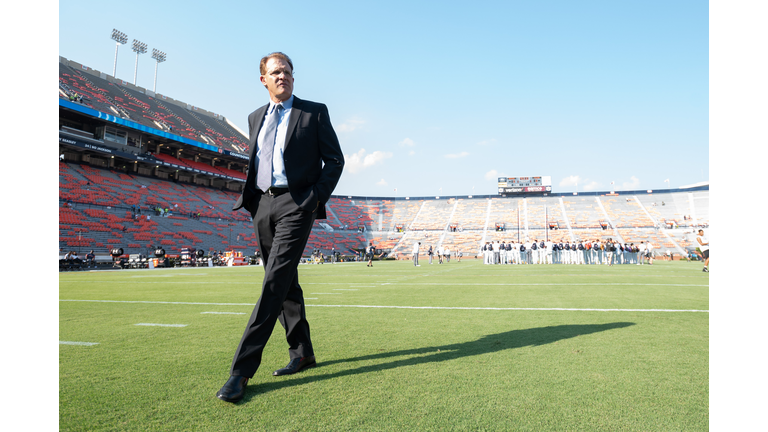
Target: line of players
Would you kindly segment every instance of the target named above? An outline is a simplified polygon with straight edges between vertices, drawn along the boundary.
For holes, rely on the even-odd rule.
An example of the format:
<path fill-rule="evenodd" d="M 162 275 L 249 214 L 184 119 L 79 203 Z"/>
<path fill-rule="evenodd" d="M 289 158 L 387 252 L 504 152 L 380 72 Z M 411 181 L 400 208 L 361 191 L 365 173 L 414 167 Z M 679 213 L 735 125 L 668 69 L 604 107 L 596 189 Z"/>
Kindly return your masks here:
<path fill-rule="evenodd" d="M 484 264 L 559 264 L 592 265 L 634 264 L 642 265 L 646 262 L 653 265 L 653 251 L 654 247 L 651 242 L 640 242 L 637 246 L 633 243 L 619 243 L 610 238 L 603 243 L 598 239 L 594 241 L 570 241 L 559 242 L 532 240 L 527 239 L 522 243 L 516 243 L 512 241 L 505 243 L 501 241 L 489 242 L 482 246 L 480 252 L 484 259 Z"/>

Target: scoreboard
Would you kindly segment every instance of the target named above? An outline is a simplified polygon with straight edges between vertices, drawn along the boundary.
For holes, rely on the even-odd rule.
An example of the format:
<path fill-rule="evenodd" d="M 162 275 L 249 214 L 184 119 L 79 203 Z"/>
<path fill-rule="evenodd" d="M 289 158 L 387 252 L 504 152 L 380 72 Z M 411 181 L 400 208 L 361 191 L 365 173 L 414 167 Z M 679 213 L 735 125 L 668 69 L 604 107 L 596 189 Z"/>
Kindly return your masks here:
<path fill-rule="evenodd" d="M 532 177 L 502 177 L 498 178 L 498 194 L 504 194 L 533 193 L 546 193 L 551 192 L 551 176 L 534 176 Z"/>

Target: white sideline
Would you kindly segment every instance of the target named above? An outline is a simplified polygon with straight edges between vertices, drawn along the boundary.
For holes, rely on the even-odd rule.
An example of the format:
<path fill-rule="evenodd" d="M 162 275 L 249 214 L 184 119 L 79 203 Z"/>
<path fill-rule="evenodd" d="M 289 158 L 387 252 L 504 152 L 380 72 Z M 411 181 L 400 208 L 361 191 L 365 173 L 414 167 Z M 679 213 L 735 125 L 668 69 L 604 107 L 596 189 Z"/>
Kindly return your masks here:
<path fill-rule="evenodd" d="M 201 314 L 225 314 L 240 315 L 244 315 L 247 313 L 243 312 L 201 312 Z"/>
<path fill-rule="evenodd" d="M 691 310 L 669 309 L 626 309 L 614 308 L 610 309 L 588 308 L 509 308 L 487 307 L 452 307 L 430 306 L 405 306 L 359 305 L 330 305 L 308 304 L 305 306 L 322 307 L 351 308 L 373 308 L 396 309 L 423 309 L 446 310 L 482 310 L 505 311 L 586 311 L 609 312 L 682 312 L 709 313 L 709 310 Z M 214 303 L 192 302 L 174 302 L 152 301 L 129 301 L 107 300 L 91 300 L 61 299 L 58 301 L 81 302 L 133 303 L 150 304 L 202 305 L 235 306 L 255 306 L 251 303 Z M 138 325 L 154 325 L 152 324 L 135 324 Z M 167 325 L 170 326 L 186 326 L 184 325 Z"/>
<path fill-rule="evenodd" d="M 462 283 L 461 286 L 567 286 L 593 286 L 597 287 L 608 286 L 662 286 L 685 287 L 709 287 L 709 284 L 680 284 L 658 283 Z M 317 285 L 346 285 L 363 288 L 390 285 L 429 286 L 455 286 L 458 285 L 454 283 L 410 282 L 388 282 L 375 285 L 358 285 L 357 283 L 317 282 L 306 282 L 301 284 L 302 286 Z M 196 282 L 192 281 L 188 282 L 174 281 L 131 281 L 131 284 L 208 284 L 211 282 Z M 119 281 L 87 280 L 73 280 L 67 282 L 92 283 L 123 283 Z M 229 283 L 229 285 L 254 285 L 250 282 Z"/>
<path fill-rule="evenodd" d="M 625 312 L 701 312 L 708 313 L 708 310 L 685 310 L 663 309 L 608 309 L 586 308 L 506 308 L 484 307 L 450 307 L 428 306 L 386 306 L 364 305 L 317 305 L 309 304 L 306 306 L 330 307 L 365 308 L 411 309 L 425 309 L 448 310 L 483 310 L 506 311 L 587 311 L 610 312 L 616 311 Z"/>
<path fill-rule="evenodd" d="M 98 343 L 85 342 L 65 341 L 59 341 L 60 346 L 61 345 L 70 345 L 89 346 L 98 345 Z"/>
<path fill-rule="evenodd" d="M 138 323 L 133 325 L 142 326 L 151 326 L 170 327 L 185 327 L 188 325 L 184 324 L 169 324 L 149 323 Z"/>

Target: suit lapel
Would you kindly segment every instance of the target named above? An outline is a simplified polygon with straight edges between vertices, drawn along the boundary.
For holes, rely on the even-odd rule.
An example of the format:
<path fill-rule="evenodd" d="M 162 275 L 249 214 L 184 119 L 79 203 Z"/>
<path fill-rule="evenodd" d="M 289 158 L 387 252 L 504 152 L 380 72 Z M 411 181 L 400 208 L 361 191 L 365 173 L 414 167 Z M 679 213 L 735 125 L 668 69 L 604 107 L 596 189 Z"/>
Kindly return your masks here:
<path fill-rule="evenodd" d="M 304 111 L 301 110 L 302 102 L 299 98 L 294 96 L 293 104 L 291 110 L 290 118 L 288 126 L 286 133 L 286 138 L 284 146 L 283 151 L 285 151 L 291 142 L 299 119 Z"/>
<path fill-rule="evenodd" d="M 250 133 L 251 131 L 251 136 L 249 137 L 250 145 L 250 154 L 249 156 L 252 161 L 258 147 L 257 143 L 257 139 L 261 128 L 263 124 L 265 115 L 268 108 L 270 104 L 267 104 L 254 112 L 251 121 L 252 123 Z"/>

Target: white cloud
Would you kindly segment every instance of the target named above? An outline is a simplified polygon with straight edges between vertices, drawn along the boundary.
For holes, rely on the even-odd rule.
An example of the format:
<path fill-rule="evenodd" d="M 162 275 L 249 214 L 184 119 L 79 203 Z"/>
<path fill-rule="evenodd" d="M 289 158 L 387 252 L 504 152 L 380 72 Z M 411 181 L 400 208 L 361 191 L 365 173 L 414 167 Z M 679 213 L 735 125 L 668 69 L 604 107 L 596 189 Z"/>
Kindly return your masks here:
<path fill-rule="evenodd" d="M 485 179 L 488 181 L 496 181 L 498 178 L 498 171 L 494 169 L 492 169 L 485 174 Z"/>
<path fill-rule="evenodd" d="M 494 137 L 493 139 L 485 140 L 477 143 L 476 145 L 484 146 L 489 145 L 495 144 L 497 141 Z"/>
<path fill-rule="evenodd" d="M 408 138 L 406 138 L 400 142 L 399 145 L 402 147 L 411 147 L 415 145 L 415 143 L 412 139 Z"/>
<path fill-rule="evenodd" d="M 361 149 L 358 152 L 351 155 L 344 155 L 345 159 L 345 168 L 352 173 L 356 173 L 366 168 L 383 162 L 383 160 L 393 156 L 394 155 L 390 152 L 375 151 L 367 155 L 365 149 Z"/>
<path fill-rule="evenodd" d="M 361 128 L 366 122 L 359 118 L 355 117 L 348 120 L 334 129 L 340 132 L 350 132 Z"/>
<path fill-rule="evenodd" d="M 584 191 L 592 191 L 597 189 L 600 187 L 600 183 L 599 183 L 595 181 L 590 181 L 584 185 L 583 188 Z"/>
<path fill-rule="evenodd" d="M 560 181 L 559 186 L 564 187 L 573 187 L 580 188 L 584 191 L 590 191 L 597 190 L 601 185 L 599 182 L 585 178 L 582 178 L 578 175 L 572 175 L 564 178 Z"/>
<path fill-rule="evenodd" d="M 631 176 L 630 180 L 632 181 L 628 182 L 624 182 L 621 187 L 626 190 L 630 190 L 639 188 L 640 184 L 640 180 L 636 177 L 635 176 Z"/>
<path fill-rule="evenodd" d="M 468 156 L 470 154 L 469 153 L 465 151 L 457 154 L 447 154 L 443 157 L 450 159 L 454 159 L 461 158 Z"/>
<path fill-rule="evenodd" d="M 408 155 L 411 156 L 415 155 L 416 152 L 412 150 L 410 151 L 409 151 Z"/>
<path fill-rule="evenodd" d="M 559 186 L 577 186 L 579 182 L 580 183 L 583 183 L 582 179 L 577 175 L 572 175 L 563 179 L 559 184 Z"/>
<path fill-rule="evenodd" d="M 380 180 L 380 181 L 375 184 L 377 185 L 382 186 L 386 186 L 389 184 L 383 179 Z"/>

